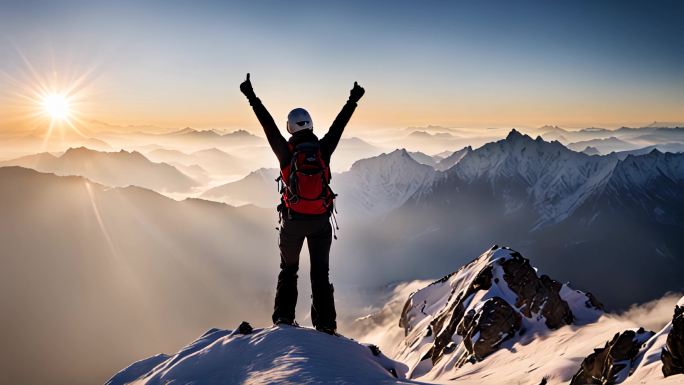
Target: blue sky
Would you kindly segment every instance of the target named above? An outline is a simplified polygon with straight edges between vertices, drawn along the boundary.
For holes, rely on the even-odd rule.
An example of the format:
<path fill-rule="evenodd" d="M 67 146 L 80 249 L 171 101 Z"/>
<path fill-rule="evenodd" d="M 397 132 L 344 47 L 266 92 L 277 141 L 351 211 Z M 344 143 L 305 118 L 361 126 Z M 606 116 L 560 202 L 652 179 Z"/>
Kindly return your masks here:
<path fill-rule="evenodd" d="M 118 124 L 152 124 L 168 126 L 251 126 L 256 124 L 236 87 L 247 72 L 251 72 L 255 88 L 275 116 L 282 117 L 293 107 L 304 106 L 330 120 L 344 101 L 353 82 L 358 80 L 368 91 L 358 115 L 359 125 L 385 127 L 428 124 L 485 126 L 558 124 L 569 126 L 640 124 L 656 120 L 684 120 L 684 22 L 684 1 L 393 1 L 389 2 L 165 1 L 23 1 L 0 3 L 0 69 L 6 78 L 32 80 L 27 74 L 27 61 L 41 74 L 52 74 L 65 82 L 91 70 L 88 111 L 93 117 Z"/>

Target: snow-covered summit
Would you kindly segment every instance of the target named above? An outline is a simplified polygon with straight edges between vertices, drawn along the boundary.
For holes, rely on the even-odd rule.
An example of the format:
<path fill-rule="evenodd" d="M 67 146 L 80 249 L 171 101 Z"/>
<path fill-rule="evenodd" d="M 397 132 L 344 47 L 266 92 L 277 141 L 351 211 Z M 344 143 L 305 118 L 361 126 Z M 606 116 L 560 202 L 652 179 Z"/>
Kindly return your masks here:
<path fill-rule="evenodd" d="M 377 156 L 356 161 L 352 166 L 351 170 L 375 169 L 379 168 L 396 167 L 409 167 L 414 168 L 416 167 L 424 169 L 424 165 L 414 159 L 406 149 L 402 148 L 403 149 L 397 149 L 388 153 L 383 153 Z"/>
<path fill-rule="evenodd" d="M 506 205 L 512 211 L 525 205 L 532 205 L 539 215 L 537 226 L 560 222 L 570 215 L 585 202 L 587 198 L 604 184 L 617 163 L 616 159 L 609 157 L 595 157 L 569 150 L 557 141 L 547 142 L 540 137 L 534 139 L 513 129 L 505 139 L 491 143 L 469 153 L 447 172 L 450 178 L 459 180 L 466 184 L 479 183 L 487 184 L 494 191 L 505 192 Z"/>
<path fill-rule="evenodd" d="M 399 149 L 388 153 L 384 153 L 375 157 L 361 160 L 354 163 L 349 171 L 334 177 L 333 186 L 343 186 L 339 191 L 338 205 L 342 209 L 346 209 L 366 215 L 381 215 L 404 204 L 410 198 L 418 196 L 428 190 L 438 175 L 433 167 L 419 163 L 404 149 Z"/>
<path fill-rule="evenodd" d="M 159 354 L 134 363 L 113 376 L 105 385 L 134 385 L 189 384 L 198 385 L 253 384 L 406 384 L 415 382 L 401 380 L 405 374 L 406 366 L 387 358 L 375 345 L 364 345 L 345 337 L 331 336 L 308 328 L 285 326 L 277 326 L 253 330 L 244 322 L 237 330 L 212 329 L 174 355 Z"/>
<path fill-rule="evenodd" d="M 410 378 L 433 380 L 448 377 L 466 364 L 481 361 L 499 349 L 510 346 L 515 342 L 534 339 L 537 335 L 568 325 L 580 325 L 595 321 L 602 313 L 602 306 L 592 295 L 577 291 L 544 275 L 539 276 L 527 259 L 511 249 L 494 246 L 475 260 L 453 273 L 412 294 L 406 303 L 402 312 L 400 324 L 405 330 L 405 338 L 397 358 L 408 365 Z"/>
<path fill-rule="evenodd" d="M 618 179 L 622 182 L 628 184 L 642 186 L 652 183 L 656 180 L 664 177 L 676 183 L 684 181 L 684 157 L 680 154 L 664 153 L 656 149 L 652 149 L 649 153 L 641 155 L 629 155 L 623 160 L 619 164 L 614 174 L 614 178 Z"/>

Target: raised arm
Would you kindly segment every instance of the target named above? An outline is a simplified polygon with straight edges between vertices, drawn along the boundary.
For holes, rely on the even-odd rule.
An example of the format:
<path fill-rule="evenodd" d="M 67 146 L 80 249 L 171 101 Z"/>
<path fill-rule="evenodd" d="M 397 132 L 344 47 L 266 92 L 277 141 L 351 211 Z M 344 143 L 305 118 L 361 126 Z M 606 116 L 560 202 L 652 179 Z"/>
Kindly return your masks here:
<path fill-rule="evenodd" d="M 269 143 L 272 149 L 282 166 L 283 162 L 287 162 L 288 155 L 289 151 L 286 139 L 283 137 L 274 120 L 261 101 L 256 95 L 253 89 L 250 79 L 250 74 L 248 73 L 244 82 L 240 84 L 240 89 L 247 98 L 255 113 L 263 129 Z"/>
<path fill-rule="evenodd" d="M 345 128 L 357 106 L 357 103 L 365 93 L 365 90 L 355 82 L 353 88 L 350 92 L 349 98 L 333 122 L 329 130 L 326 134 L 320 141 L 322 146 L 328 150 L 329 155 L 332 155 L 338 144 Z"/>

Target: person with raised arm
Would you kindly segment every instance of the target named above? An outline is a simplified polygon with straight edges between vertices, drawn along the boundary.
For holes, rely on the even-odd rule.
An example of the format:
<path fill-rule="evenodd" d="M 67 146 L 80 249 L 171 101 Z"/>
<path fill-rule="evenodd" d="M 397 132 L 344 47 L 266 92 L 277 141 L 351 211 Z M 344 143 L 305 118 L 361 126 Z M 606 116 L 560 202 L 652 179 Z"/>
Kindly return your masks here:
<path fill-rule="evenodd" d="M 310 115 L 304 108 L 295 108 L 288 114 L 286 128 L 290 136 L 287 140 L 281 133 L 272 117 L 254 91 L 248 73 L 245 81 L 240 84 L 240 89 L 247 98 L 263 129 L 269 144 L 278 159 L 280 168 L 279 187 L 281 202 L 277 207 L 281 220 L 279 236 L 280 264 L 272 319 L 275 325 L 286 324 L 295 325 L 295 310 L 297 299 L 297 283 L 300 254 L 305 238 L 309 247 L 311 269 L 310 273 L 312 292 L 311 316 L 313 325 L 317 330 L 330 334 L 336 334 L 336 314 L 334 302 L 334 289 L 329 279 L 329 254 L 336 224 L 333 211 L 335 195 L 330 186 L 331 176 L 330 161 L 344 130 L 365 90 L 355 82 L 347 101 L 324 136 L 320 139 L 313 133 L 314 125 Z"/>

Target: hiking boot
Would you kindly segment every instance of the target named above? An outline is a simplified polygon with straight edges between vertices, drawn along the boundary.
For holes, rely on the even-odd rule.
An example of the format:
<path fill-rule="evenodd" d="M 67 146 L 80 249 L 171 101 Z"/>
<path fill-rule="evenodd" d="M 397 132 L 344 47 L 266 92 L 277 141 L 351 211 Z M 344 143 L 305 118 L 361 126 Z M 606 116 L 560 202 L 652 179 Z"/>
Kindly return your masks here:
<path fill-rule="evenodd" d="M 282 317 L 279 317 L 274 324 L 275 325 L 288 325 L 297 327 L 299 326 L 297 322 L 294 320 Z"/>
<path fill-rule="evenodd" d="M 316 330 L 320 332 L 335 336 L 340 336 L 336 331 L 336 329 L 332 327 L 316 327 Z"/>

